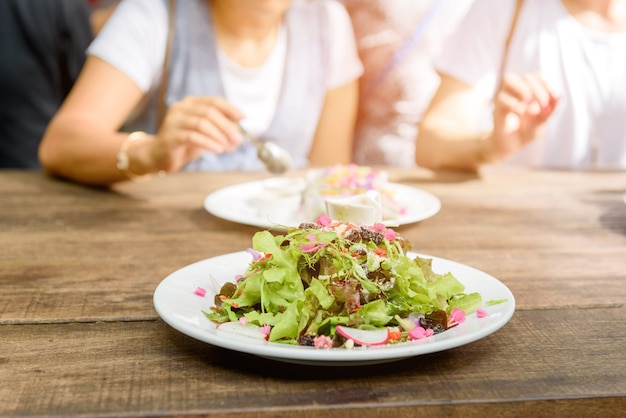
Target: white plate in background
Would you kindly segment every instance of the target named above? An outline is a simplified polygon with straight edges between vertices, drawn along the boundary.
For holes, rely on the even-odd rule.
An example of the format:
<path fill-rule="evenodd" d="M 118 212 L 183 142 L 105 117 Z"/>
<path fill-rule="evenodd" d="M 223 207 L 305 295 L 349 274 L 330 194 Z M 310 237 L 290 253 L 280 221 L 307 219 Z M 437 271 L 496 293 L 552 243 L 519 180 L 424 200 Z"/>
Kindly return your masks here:
<path fill-rule="evenodd" d="M 281 216 L 276 219 L 261 215 L 255 206 L 254 201 L 264 190 L 265 179 L 235 185 L 219 189 L 208 195 L 204 201 L 204 208 L 213 215 L 222 219 L 237 223 L 254 226 L 266 229 L 279 226 L 296 227 L 303 222 L 312 222 L 316 219 L 306 219 L 303 210 L 286 216 Z M 433 216 L 441 209 L 441 202 L 437 197 L 430 193 L 415 187 L 394 183 L 388 183 L 386 187 L 395 193 L 395 200 L 399 206 L 405 208 L 402 214 L 392 221 L 398 225 L 404 225 L 424 220 Z"/>

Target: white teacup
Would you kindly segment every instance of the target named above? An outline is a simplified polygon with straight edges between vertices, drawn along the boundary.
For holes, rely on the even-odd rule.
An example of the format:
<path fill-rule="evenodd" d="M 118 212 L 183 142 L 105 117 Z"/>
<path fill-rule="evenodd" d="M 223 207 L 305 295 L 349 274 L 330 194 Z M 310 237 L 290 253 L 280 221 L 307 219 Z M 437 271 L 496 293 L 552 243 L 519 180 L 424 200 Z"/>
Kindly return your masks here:
<path fill-rule="evenodd" d="M 383 212 L 381 195 L 378 191 L 370 190 L 363 194 L 342 198 L 327 198 L 325 201 L 326 210 L 327 214 L 331 219 L 346 222 L 368 225 L 373 225 L 382 221 L 382 216 Z"/>

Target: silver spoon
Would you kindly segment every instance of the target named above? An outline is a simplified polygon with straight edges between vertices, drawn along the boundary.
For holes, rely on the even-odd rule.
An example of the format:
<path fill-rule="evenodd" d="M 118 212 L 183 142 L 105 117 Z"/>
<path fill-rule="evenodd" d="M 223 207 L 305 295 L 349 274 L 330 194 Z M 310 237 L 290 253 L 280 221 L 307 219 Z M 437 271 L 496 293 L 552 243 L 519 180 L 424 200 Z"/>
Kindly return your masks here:
<path fill-rule="evenodd" d="M 256 146 L 257 150 L 257 155 L 260 161 L 264 163 L 269 172 L 276 174 L 281 174 L 288 170 L 291 166 L 291 156 L 288 151 L 287 151 L 273 142 L 265 141 L 261 141 L 255 138 L 251 135 L 239 124 L 238 125 L 239 129 L 246 139 Z"/>

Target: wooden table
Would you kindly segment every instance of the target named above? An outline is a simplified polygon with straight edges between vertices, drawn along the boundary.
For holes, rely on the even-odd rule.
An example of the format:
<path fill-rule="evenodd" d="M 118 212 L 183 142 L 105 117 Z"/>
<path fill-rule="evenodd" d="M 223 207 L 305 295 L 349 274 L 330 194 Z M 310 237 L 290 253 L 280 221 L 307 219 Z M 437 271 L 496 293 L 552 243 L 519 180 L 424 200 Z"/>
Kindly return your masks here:
<path fill-rule="evenodd" d="M 0 170 L 0 416 L 202 416 L 271 417 L 302 416 L 312 417 L 523 416 L 624 416 L 626 409 L 626 304 L 626 174 L 535 171 L 488 167 L 478 176 L 449 173 L 437 175 L 427 171 L 391 171 L 392 180 L 430 191 L 442 200 L 441 212 L 429 219 L 396 229 L 413 243 L 416 251 L 465 263 L 491 274 L 508 286 L 516 297 L 517 309 L 509 324 L 488 337 L 454 349 L 380 365 L 356 367 L 313 367 L 276 362 L 211 346 L 176 331 L 157 317 L 152 301 L 154 289 L 166 275 L 192 262 L 247 248 L 256 228 L 217 219 L 203 209 L 203 197 L 220 187 L 260 178 L 260 174 L 179 174 L 116 186 L 112 190 L 87 188 L 30 172 Z"/>

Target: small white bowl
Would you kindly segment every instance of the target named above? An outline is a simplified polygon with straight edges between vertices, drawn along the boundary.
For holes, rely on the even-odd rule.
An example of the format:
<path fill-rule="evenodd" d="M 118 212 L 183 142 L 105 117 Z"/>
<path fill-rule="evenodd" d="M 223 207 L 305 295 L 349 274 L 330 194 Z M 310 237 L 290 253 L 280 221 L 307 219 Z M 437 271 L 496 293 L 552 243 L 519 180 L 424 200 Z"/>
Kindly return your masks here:
<path fill-rule="evenodd" d="M 263 181 L 263 186 L 266 191 L 277 192 L 287 195 L 296 194 L 302 194 L 306 188 L 307 184 L 305 179 L 300 177 L 296 177 L 292 178 L 288 177 L 273 177 L 275 178 L 270 178 Z"/>
<path fill-rule="evenodd" d="M 368 225 L 373 225 L 382 221 L 382 200 L 379 192 L 372 190 L 365 193 L 343 198 L 326 199 L 325 202 L 327 214 L 331 219 L 346 222 Z"/>
<path fill-rule="evenodd" d="M 277 177 L 268 179 L 263 181 L 263 188 L 255 198 L 251 199 L 251 203 L 255 208 L 258 216 L 273 223 L 282 224 L 286 224 L 294 222 L 301 208 L 302 203 L 303 193 L 306 187 L 306 181 L 302 178 Z"/>
<path fill-rule="evenodd" d="M 302 197 L 300 194 L 283 194 L 279 192 L 267 191 L 258 195 L 256 198 L 252 199 L 252 203 L 256 209 L 257 216 L 273 223 L 282 224 L 292 223 L 296 219 L 301 207 Z"/>

